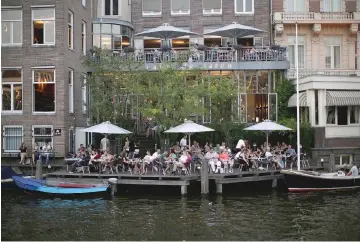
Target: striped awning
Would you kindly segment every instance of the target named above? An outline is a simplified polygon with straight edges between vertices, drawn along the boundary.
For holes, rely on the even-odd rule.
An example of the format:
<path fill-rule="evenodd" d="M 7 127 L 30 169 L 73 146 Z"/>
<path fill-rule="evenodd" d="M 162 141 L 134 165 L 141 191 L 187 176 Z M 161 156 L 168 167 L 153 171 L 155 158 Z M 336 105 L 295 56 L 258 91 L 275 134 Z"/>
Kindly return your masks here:
<path fill-rule="evenodd" d="M 326 106 L 359 106 L 360 104 L 360 91 L 327 91 L 326 96 Z"/>
<path fill-rule="evenodd" d="M 301 107 L 306 107 L 308 106 L 307 101 L 307 96 L 306 92 L 300 92 L 299 95 L 299 103 Z M 293 94 L 290 98 L 288 102 L 288 107 L 296 107 L 297 105 L 297 94 L 295 94 L 297 93 Z"/>

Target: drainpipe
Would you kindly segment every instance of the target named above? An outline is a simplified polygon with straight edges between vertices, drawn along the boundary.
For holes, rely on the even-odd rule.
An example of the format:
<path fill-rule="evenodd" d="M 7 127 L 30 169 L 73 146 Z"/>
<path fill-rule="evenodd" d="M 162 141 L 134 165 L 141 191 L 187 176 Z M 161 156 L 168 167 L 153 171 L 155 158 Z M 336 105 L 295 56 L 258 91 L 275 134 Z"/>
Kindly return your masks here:
<path fill-rule="evenodd" d="M 273 17 L 272 2 L 274 0 L 269 0 L 269 1 L 270 17 L 269 15 L 270 19 L 270 32 L 269 30 L 270 34 L 270 45 L 274 44 L 273 43 Z"/>

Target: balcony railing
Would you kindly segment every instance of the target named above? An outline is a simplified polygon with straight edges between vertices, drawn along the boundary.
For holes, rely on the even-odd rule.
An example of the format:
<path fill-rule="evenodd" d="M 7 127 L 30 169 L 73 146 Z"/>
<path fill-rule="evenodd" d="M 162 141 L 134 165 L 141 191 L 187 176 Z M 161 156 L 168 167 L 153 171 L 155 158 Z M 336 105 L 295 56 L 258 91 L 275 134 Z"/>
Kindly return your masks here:
<path fill-rule="evenodd" d="M 111 55 L 121 58 L 127 59 L 132 58 L 136 61 L 147 63 L 177 62 L 253 62 L 276 61 L 287 61 L 287 51 L 286 47 L 246 47 L 236 50 L 232 48 L 217 47 L 204 50 L 198 50 L 194 48 L 172 48 L 171 50 L 163 51 L 160 49 L 138 49 L 131 53 L 127 53 L 120 50 L 118 51 L 112 50 Z"/>
<path fill-rule="evenodd" d="M 279 23 L 288 21 L 290 22 L 295 21 L 308 22 L 306 21 L 313 22 L 320 22 L 339 21 L 343 20 L 345 21 L 360 20 L 360 16 L 359 13 L 341 12 L 276 12 L 274 15 L 274 21 Z"/>
<path fill-rule="evenodd" d="M 317 75 L 326 76 L 359 76 L 360 74 L 360 70 L 354 70 L 334 69 L 322 69 L 318 70 L 314 69 L 299 69 L 299 78 L 303 78 L 304 77 Z M 290 79 L 295 79 L 296 77 L 296 69 L 290 69 L 288 70 L 287 71 L 287 78 Z"/>

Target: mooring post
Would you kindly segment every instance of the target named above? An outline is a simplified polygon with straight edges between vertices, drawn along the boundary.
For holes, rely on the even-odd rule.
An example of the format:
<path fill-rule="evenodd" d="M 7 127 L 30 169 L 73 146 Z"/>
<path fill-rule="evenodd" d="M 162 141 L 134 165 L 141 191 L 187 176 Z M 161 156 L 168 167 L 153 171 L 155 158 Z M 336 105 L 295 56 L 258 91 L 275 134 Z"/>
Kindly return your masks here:
<path fill-rule="evenodd" d="M 334 172 L 335 170 L 335 156 L 332 152 L 330 155 L 329 162 L 329 164 L 328 169 L 330 173 Z"/>
<path fill-rule="evenodd" d="M 272 184 L 272 188 L 277 188 L 277 179 L 273 179 Z"/>
<path fill-rule="evenodd" d="M 117 181 L 119 179 L 115 178 L 110 178 L 109 177 L 108 182 L 110 186 L 111 191 L 110 191 L 112 196 L 114 196 L 117 191 L 117 184 L 118 186 Z"/>
<path fill-rule="evenodd" d="M 182 185 L 181 188 L 181 195 L 186 195 L 187 193 L 187 185 Z"/>
<path fill-rule="evenodd" d="M 36 164 L 36 173 L 35 178 L 39 180 L 43 179 L 42 168 L 42 161 L 40 160 L 38 160 Z"/>
<path fill-rule="evenodd" d="M 207 159 L 203 159 L 202 161 L 201 172 L 201 193 L 207 195 L 209 192 L 209 182 L 208 165 L 208 161 Z"/>
<path fill-rule="evenodd" d="M 216 184 L 216 193 L 218 194 L 222 194 L 223 185 L 221 184 Z"/>

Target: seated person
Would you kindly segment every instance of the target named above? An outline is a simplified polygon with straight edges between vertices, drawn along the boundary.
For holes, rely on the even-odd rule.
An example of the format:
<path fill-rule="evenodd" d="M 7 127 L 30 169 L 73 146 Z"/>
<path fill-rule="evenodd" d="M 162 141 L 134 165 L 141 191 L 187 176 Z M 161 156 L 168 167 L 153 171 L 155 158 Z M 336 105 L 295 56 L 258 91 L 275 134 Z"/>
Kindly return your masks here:
<path fill-rule="evenodd" d="M 179 158 L 177 162 L 176 160 L 173 164 L 173 173 L 175 173 L 178 167 L 185 168 L 185 164 L 188 162 L 188 158 L 186 150 L 185 152 L 184 150 L 182 154 Z"/>
<path fill-rule="evenodd" d="M 80 146 L 77 150 L 77 154 L 76 152 L 77 156 L 78 156 L 86 150 L 86 149 L 83 144 L 80 144 Z"/>
<path fill-rule="evenodd" d="M 91 164 L 96 160 L 100 159 L 101 158 L 100 151 L 98 150 L 94 150 L 96 151 L 92 151 L 92 153 L 90 157 L 89 165 L 93 165 Z"/>
<path fill-rule="evenodd" d="M 82 151 L 79 158 L 80 158 L 80 159 L 72 164 L 72 171 L 75 172 L 77 167 L 84 166 L 88 166 L 90 159 L 90 155 L 88 151 L 84 150 L 85 151 Z"/>
<path fill-rule="evenodd" d="M 25 165 L 25 161 L 27 152 L 27 148 L 24 142 L 23 141 L 19 149 L 20 151 L 20 157 L 21 159 L 19 163 L 22 165 Z"/>
<path fill-rule="evenodd" d="M 348 173 L 347 176 L 359 176 L 359 172 L 358 167 L 354 164 Z"/>
<path fill-rule="evenodd" d="M 150 151 L 147 151 L 145 157 L 143 158 L 142 165 L 142 173 L 140 174 L 145 174 L 146 168 L 147 167 L 152 163 L 152 159 L 154 158 L 150 155 Z"/>
<path fill-rule="evenodd" d="M 171 149 L 169 155 L 164 157 L 164 163 L 165 171 L 164 169 L 164 174 L 165 176 L 167 172 L 170 168 L 172 163 L 174 163 L 176 160 L 177 156 L 174 151 L 175 150 Z"/>
<path fill-rule="evenodd" d="M 221 165 L 221 163 L 218 159 L 219 155 L 215 152 L 213 147 L 210 147 L 210 150 L 206 153 L 205 157 L 208 161 L 209 164 L 213 172 L 213 173 L 217 173 L 220 169 Z M 215 166 L 217 166 L 216 169 L 215 171 Z"/>
<path fill-rule="evenodd" d="M 52 146 L 51 148 L 50 143 L 47 142 L 42 148 L 40 153 L 39 155 L 39 159 L 41 162 L 43 157 L 47 158 L 46 159 L 45 162 L 46 162 L 45 164 L 50 166 L 49 161 L 50 158 L 52 154 Z"/>
<path fill-rule="evenodd" d="M 112 162 L 114 157 L 106 150 L 104 150 L 104 152 L 100 159 L 101 159 L 101 165 L 103 166 L 103 170 L 101 171 L 105 172 L 106 171 L 106 167 L 107 167 L 112 164 Z"/>
<path fill-rule="evenodd" d="M 157 151 L 153 153 L 152 157 L 151 155 L 151 162 L 155 161 L 159 161 L 159 160 L 161 153 L 160 149 L 157 149 Z"/>
<path fill-rule="evenodd" d="M 228 152 L 225 148 L 219 156 L 219 160 L 221 161 L 223 167 L 227 167 L 229 163 L 230 159 Z"/>

